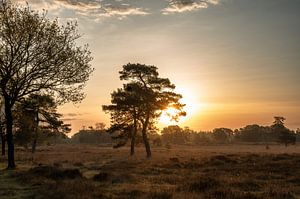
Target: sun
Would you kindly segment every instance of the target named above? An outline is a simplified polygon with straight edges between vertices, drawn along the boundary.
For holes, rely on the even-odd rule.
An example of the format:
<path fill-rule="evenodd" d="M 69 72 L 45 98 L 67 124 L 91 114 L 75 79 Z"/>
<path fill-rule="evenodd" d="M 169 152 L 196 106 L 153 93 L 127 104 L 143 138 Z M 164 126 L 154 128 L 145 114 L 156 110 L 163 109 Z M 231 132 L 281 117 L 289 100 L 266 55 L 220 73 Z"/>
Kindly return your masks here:
<path fill-rule="evenodd" d="M 180 114 L 180 111 L 172 107 L 170 107 L 165 110 L 163 110 L 159 120 L 160 123 L 164 124 L 173 125 L 171 124 L 176 124 L 179 122 L 174 119 L 179 112 Z"/>
<path fill-rule="evenodd" d="M 182 110 L 186 112 L 186 116 L 179 117 L 177 122 L 173 119 L 180 111 L 173 107 L 168 107 L 167 109 L 163 110 L 158 122 L 160 125 L 162 127 L 166 125 L 186 125 L 187 122 L 206 107 L 203 106 L 205 105 L 200 103 L 200 100 L 198 94 L 194 94 L 198 92 L 196 92 L 187 88 L 183 88 L 176 89 L 178 93 L 182 94 L 183 98 L 179 101 L 183 104 L 185 104 L 185 105 Z"/>

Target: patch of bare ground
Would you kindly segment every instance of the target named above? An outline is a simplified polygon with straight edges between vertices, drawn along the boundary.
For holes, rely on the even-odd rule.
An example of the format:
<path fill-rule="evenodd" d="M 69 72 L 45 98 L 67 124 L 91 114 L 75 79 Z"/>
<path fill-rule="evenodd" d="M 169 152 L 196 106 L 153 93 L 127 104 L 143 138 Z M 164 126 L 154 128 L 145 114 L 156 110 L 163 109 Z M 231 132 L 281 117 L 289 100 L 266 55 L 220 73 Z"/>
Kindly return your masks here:
<path fill-rule="evenodd" d="M 59 145 L 46 148 L 41 148 L 33 158 L 25 151 L 18 151 L 17 162 L 21 166 L 16 172 L 4 178 L 20 184 L 26 184 L 26 189 L 31 191 L 26 194 L 32 198 L 49 198 L 84 199 L 97 198 L 112 199 L 116 198 L 125 199 L 199 199 L 203 198 L 208 199 L 293 199 L 300 198 L 300 146 L 294 146 L 286 148 L 278 145 L 271 146 L 271 150 L 265 150 L 264 146 L 249 145 L 235 146 L 208 146 L 195 148 L 174 146 L 170 149 L 160 148 L 153 148 L 153 159 L 146 159 L 143 148 L 138 148 L 135 157 L 128 156 L 129 148 L 115 149 L 94 146 L 72 145 Z M 15 193 L 16 191 L 9 192 L 0 183 L 0 192 L 7 194 L 12 198 L 23 198 Z"/>

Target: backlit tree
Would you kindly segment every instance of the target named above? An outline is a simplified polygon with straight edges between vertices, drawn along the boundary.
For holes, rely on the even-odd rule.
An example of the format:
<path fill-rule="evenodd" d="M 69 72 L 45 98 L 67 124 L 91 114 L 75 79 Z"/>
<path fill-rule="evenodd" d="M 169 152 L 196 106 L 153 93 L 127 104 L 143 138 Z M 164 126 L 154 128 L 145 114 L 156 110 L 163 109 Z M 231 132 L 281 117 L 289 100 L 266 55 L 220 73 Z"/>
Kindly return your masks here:
<path fill-rule="evenodd" d="M 151 157 L 151 150 L 148 138 L 148 131 L 154 124 L 157 119 L 161 115 L 162 111 L 171 108 L 177 109 L 178 111 L 176 115 L 171 118 L 176 121 L 181 116 L 185 116 L 186 113 L 183 110 L 184 105 L 178 101 L 183 97 L 181 95 L 174 92 L 175 86 L 168 78 L 163 78 L 159 77 L 159 73 L 157 71 L 157 67 L 141 64 L 132 64 L 130 63 L 123 66 L 123 70 L 120 71 L 120 79 L 126 82 L 123 87 L 112 94 L 112 105 L 102 107 L 106 110 L 111 113 L 112 125 L 122 123 L 127 124 L 131 124 L 133 128 L 140 127 L 147 155 L 147 157 Z M 138 131 L 135 128 L 132 135 Z"/>
<path fill-rule="evenodd" d="M 6 124 L 6 131 L 8 150 L 8 168 L 15 168 L 14 155 L 14 147 L 12 127 L 13 127 L 13 119 L 12 110 L 16 102 L 31 94 L 38 93 L 48 94 L 54 96 L 58 103 L 73 102 L 80 102 L 84 97 L 82 90 L 92 71 L 90 63 L 92 59 L 87 46 L 77 46 L 75 42 L 80 36 L 77 32 L 77 23 L 68 23 L 62 27 L 57 20 L 52 21 L 46 18 L 46 14 L 33 11 L 28 6 L 24 7 L 17 6 L 7 1 L 0 2 L 0 81 L 1 85 L 0 92 L 4 99 Z"/>

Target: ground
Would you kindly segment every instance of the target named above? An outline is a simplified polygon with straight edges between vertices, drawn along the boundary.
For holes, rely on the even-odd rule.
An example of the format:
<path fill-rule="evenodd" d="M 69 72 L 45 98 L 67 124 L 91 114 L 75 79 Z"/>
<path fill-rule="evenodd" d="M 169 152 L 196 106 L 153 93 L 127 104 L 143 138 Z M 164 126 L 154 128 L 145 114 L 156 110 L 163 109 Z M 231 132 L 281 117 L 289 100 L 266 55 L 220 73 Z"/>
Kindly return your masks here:
<path fill-rule="evenodd" d="M 13 171 L 4 170 L 5 166 L 3 157 L 0 164 L 0 199 L 27 198 L 49 198 L 53 199 L 68 198 L 72 199 L 105 198 L 123 198 L 184 199 L 208 198 L 215 199 L 260 199 L 264 198 L 271 199 L 292 199 L 300 198 L 300 145 L 286 147 L 279 145 L 273 145 L 267 150 L 264 145 L 249 145 L 223 145 L 192 147 L 177 146 L 153 148 L 153 157 L 149 159 L 145 158 L 145 153 L 143 147 L 138 147 L 135 156 L 129 157 L 129 147 L 114 149 L 108 147 L 81 145 L 59 145 L 40 147 L 34 157 L 21 148 L 17 148 L 16 157 L 17 169 Z"/>

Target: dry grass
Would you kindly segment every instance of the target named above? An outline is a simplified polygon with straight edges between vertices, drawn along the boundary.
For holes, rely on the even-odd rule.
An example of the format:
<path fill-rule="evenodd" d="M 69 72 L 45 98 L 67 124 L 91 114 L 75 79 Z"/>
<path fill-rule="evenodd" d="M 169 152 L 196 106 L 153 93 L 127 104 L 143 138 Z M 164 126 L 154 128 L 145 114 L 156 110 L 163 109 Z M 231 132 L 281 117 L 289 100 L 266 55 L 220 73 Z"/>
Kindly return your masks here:
<path fill-rule="evenodd" d="M 214 146 L 196 147 L 198 148 L 172 146 L 172 149 L 158 148 L 153 149 L 153 157 L 150 161 L 144 157 L 144 148 L 138 148 L 135 157 L 128 156 L 129 148 L 115 149 L 94 146 L 74 145 L 56 145 L 58 146 L 44 147 L 39 149 L 33 160 L 30 154 L 21 149 L 17 150 L 17 164 L 21 166 L 12 174 L 6 174 L 2 170 L 0 176 L 0 193 L 7 193 L 3 198 L 73 198 L 105 198 L 116 198 L 169 199 L 194 199 L 198 198 L 219 199 L 235 199 L 239 198 L 248 199 L 292 199 L 300 198 L 300 146 L 292 146 L 287 148 L 277 145 L 273 145 L 270 150 L 266 150 L 264 146 L 250 145 Z M 26 191 L 22 194 L 13 187 L 9 189 L 2 188 L 4 183 L 15 185 L 19 191 L 23 187 Z"/>

